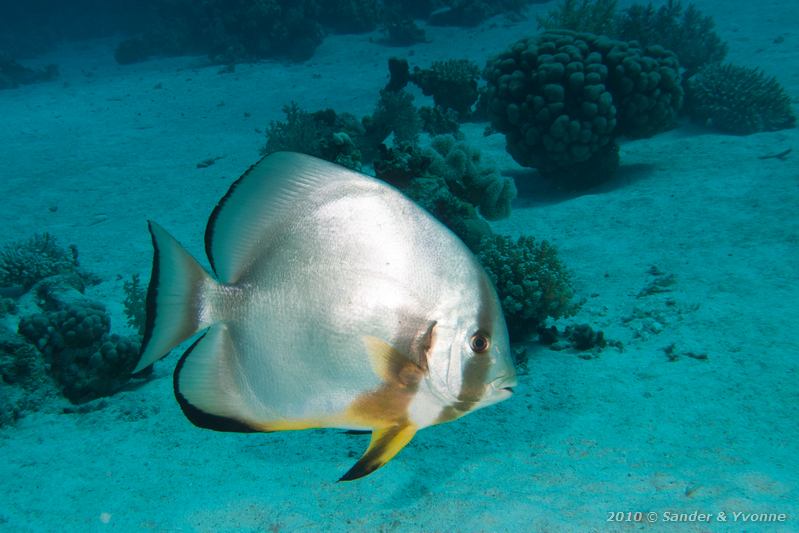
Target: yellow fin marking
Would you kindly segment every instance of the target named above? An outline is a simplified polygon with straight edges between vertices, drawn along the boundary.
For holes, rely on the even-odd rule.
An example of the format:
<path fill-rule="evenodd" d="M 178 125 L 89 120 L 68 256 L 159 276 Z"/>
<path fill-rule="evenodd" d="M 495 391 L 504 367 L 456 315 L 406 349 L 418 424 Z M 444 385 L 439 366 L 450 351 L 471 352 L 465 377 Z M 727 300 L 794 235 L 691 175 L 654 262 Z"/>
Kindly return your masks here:
<path fill-rule="evenodd" d="M 299 419 L 295 420 L 281 420 L 266 422 L 247 423 L 254 429 L 264 432 L 289 431 L 310 429 L 324 427 L 331 427 L 330 421 L 321 419 Z"/>
<path fill-rule="evenodd" d="M 381 428 L 377 428 L 373 430 L 370 444 L 366 451 L 361 458 L 339 481 L 348 481 L 360 478 L 373 472 L 388 462 L 404 447 L 411 441 L 417 430 L 416 426 L 409 424 L 404 424 Z"/>

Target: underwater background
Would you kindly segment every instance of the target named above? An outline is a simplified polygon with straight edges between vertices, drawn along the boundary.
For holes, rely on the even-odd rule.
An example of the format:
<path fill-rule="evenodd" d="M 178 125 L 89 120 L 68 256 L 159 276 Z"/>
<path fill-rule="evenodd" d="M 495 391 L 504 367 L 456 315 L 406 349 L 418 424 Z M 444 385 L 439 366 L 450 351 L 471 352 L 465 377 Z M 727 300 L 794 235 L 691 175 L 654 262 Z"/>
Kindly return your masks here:
<path fill-rule="evenodd" d="M 799 216 L 799 135 L 794 126 L 799 90 L 799 3 L 775 0 L 699 0 L 688 2 L 468 0 L 221 1 L 153 0 L 137 3 L 92 0 L 2 2 L 0 9 L 0 178 L 0 531 L 63 531 L 799 531 Z M 450 227 L 476 254 L 497 287 L 509 327 L 519 381 L 512 398 L 459 420 L 422 431 L 393 461 L 361 481 L 335 482 L 365 450 L 369 437 L 335 430 L 243 434 L 203 431 L 186 420 L 172 394 L 172 370 L 187 344 L 135 376 L 153 250 L 145 221 L 155 219 L 204 262 L 203 229 L 209 214 L 233 181 L 264 154 L 278 150 L 303 151 L 376 176 L 396 186 Z"/>

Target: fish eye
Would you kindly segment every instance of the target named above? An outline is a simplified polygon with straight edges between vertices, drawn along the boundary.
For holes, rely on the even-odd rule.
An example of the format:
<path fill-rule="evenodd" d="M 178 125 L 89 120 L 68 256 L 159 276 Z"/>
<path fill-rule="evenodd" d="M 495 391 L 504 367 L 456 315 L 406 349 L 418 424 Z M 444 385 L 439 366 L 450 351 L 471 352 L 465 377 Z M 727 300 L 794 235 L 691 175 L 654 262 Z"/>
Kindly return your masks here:
<path fill-rule="evenodd" d="M 490 340 L 488 336 L 481 332 L 477 332 L 471 337 L 470 342 L 470 347 L 472 351 L 478 354 L 484 353 L 489 350 L 490 344 Z"/>

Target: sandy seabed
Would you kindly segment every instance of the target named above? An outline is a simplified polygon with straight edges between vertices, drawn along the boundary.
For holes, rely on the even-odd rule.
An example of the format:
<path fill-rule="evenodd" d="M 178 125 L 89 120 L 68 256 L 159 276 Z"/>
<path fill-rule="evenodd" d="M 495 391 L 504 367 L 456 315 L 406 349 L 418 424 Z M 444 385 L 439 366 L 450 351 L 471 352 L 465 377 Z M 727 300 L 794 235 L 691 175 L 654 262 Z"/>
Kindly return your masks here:
<path fill-rule="evenodd" d="M 799 339 L 799 133 L 796 129 L 740 137 L 716 134 L 687 124 L 660 136 L 621 145 L 622 168 L 612 182 L 578 196 L 553 193 L 505 153 L 502 135 L 482 136 L 484 124 L 465 126 L 466 137 L 506 174 L 515 177 L 522 192 L 511 217 L 494 225 L 495 231 L 515 236 L 524 233 L 556 243 L 585 303 L 574 321 L 590 323 L 624 344 L 624 351 L 608 349 L 592 360 L 531 344 L 529 364 L 512 399 L 453 423 L 424 430 L 390 465 L 356 483 L 335 483 L 367 447 L 368 437 L 328 430 L 250 435 L 216 433 L 195 428 L 182 415 L 171 393 L 171 375 L 179 350 L 155 366 L 155 378 L 119 393 L 83 415 L 44 410 L 0 431 L 0 529 L 10 531 L 487 531 L 799 531 Z M 471 30 L 428 28 L 431 42 L 401 50 L 374 42 L 377 35 L 329 36 L 311 60 L 301 65 L 270 62 L 241 66 L 226 74 L 196 58 L 162 59 L 122 68 L 112 61 L 113 41 L 68 47 L 40 61 L 60 64 L 60 81 L 0 92 L 0 193 L 3 236 L 8 242 L 46 231 L 79 248 L 82 265 L 104 279 L 89 295 L 108 304 L 116 331 L 125 332 L 122 283 L 132 273 L 149 274 L 151 251 L 145 221 L 154 218 L 202 258 L 202 233 L 208 214 L 232 181 L 258 158 L 268 121 L 282 118 L 281 107 L 292 99 L 308 110 L 328 107 L 361 115 L 370 112 L 387 77 L 386 58 L 399 54 L 424 67 L 437 58 L 469 57 L 481 63 L 533 29 L 536 23 L 497 19 Z M 799 27 L 799 4 L 774 0 L 714 2 L 696 3 L 716 20 L 719 33 L 730 45 L 728 60 L 776 74 L 795 102 L 799 96 Z M 646 294 L 646 288 L 661 277 L 674 276 L 665 293 Z M 785 521 L 752 522 L 750 513 L 785 513 Z M 794 148 L 785 160 L 760 157 Z M 206 169 L 196 164 L 210 158 L 220 158 Z M 531 19 L 546 6 L 532 6 Z"/>

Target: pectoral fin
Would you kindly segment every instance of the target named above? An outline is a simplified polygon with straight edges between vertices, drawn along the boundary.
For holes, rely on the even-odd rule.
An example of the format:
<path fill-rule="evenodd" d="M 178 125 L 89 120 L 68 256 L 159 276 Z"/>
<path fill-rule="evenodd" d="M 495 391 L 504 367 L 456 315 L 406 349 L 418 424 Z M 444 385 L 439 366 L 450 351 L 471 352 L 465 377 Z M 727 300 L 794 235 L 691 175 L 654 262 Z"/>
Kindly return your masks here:
<path fill-rule="evenodd" d="M 388 462 L 406 445 L 411 441 L 417 429 L 413 424 L 406 424 L 376 429 L 372 433 L 370 445 L 359 461 L 345 474 L 338 481 L 351 481 L 370 474 Z"/>
<path fill-rule="evenodd" d="M 426 370 L 405 355 L 384 341 L 375 337 L 367 336 L 363 340 L 369 354 L 373 370 L 387 386 L 411 387 L 414 391 Z"/>

